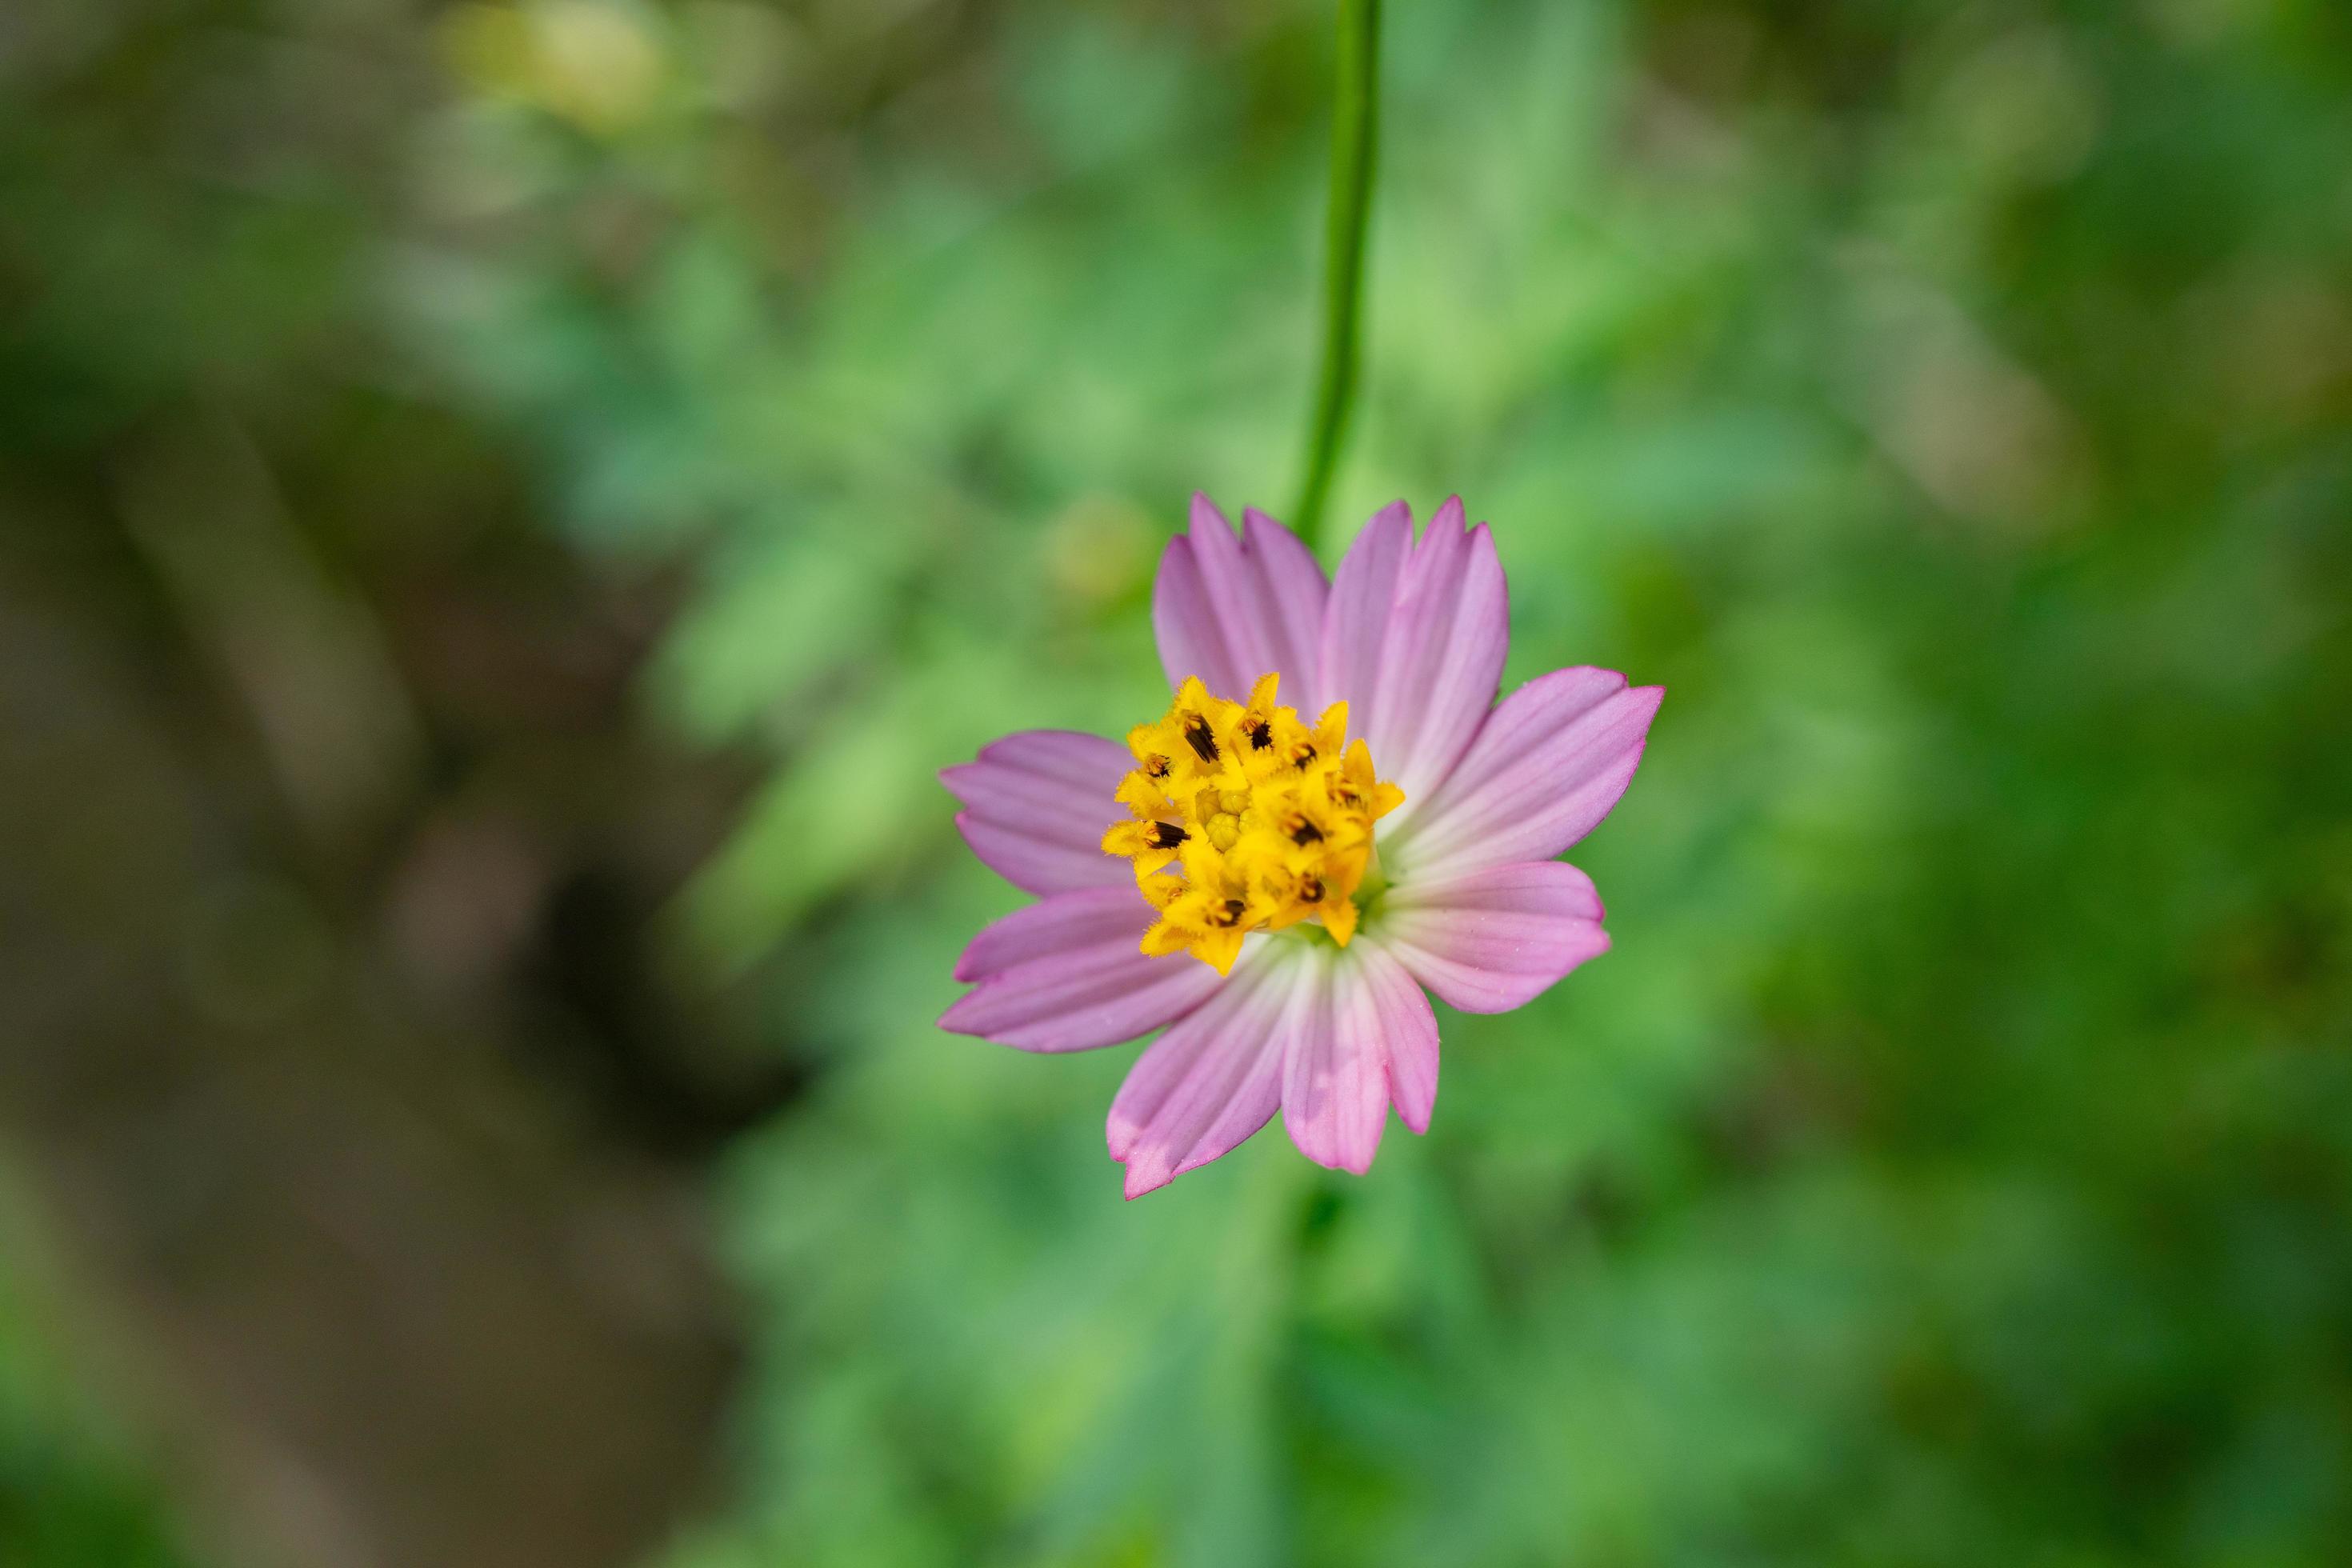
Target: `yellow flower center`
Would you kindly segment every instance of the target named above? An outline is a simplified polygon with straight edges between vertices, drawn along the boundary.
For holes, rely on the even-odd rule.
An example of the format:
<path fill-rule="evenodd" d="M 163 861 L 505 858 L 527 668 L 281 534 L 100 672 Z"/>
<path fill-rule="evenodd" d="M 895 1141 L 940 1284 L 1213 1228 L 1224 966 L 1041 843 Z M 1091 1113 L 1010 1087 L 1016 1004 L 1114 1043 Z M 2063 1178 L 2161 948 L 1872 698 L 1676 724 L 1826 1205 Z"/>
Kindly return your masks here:
<path fill-rule="evenodd" d="M 1147 954 L 1188 952 L 1228 973 L 1247 932 L 1318 921 L 1342 947 L 1354 934 L 1360 912 L 1353 900 L 1373 855 L 1373 823 L 1403 801 L 1402 790 L 1377 778 L 1366 742 L 1346 741 L 1347 704 L 1334 703 L 1311 728 L 1291 708 L 1276 706 L 1278 675 L 1267 674 L 1241 703 L 1213 697 L 1197 677 L 1184 680 L 1166 715 L 1130 731 L 1128 742 L 1139 766 L 1125 776 L 1115 797 L 1130 814 L 1104 834 L 1103 850 L 1132 859 L 1140 890 L 1160 913 L 1140 944 Z"/>

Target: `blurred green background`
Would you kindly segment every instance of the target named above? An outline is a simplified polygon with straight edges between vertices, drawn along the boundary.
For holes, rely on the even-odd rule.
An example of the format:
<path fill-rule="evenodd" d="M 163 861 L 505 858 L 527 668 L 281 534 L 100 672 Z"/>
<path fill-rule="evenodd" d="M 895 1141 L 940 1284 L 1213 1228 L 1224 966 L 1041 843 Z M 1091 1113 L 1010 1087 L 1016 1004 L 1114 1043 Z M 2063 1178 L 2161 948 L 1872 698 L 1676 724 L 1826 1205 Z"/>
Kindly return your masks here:
<path fill-rule="evenodd" d="M 1608 899 L 1616 950 L 1517 1016 L 1447 1016 L 1438 1116 L 1359 1181 L 1307 1166 L 1276 1131 L 1132 1206 L 1102 1150 L 1102 1114 L 1132 1050 L 1039 1059 L 935 1031 L 961 942 L 1019 900 L 961 849 L 932 771 L 1016 727 L 1120 728 L 1158 709 L 1149 572 L 1192 489 L 1280 510 L 1297 486 L 1312 369 L 1330 63 L 1328 8 L 1287 0 L 16 0 L 0 21 L 0 1565 L 1856 1564 L 2333 1564 L 2352 1556 L 2352 14 L 2332 0 L 1664 0 L 1391 5 L 1362 402 L 1325 554 L 1393 496 L 1491 518 L 1513 587 L 1511 684 L 1563 663 L 1601 663 L 1670 689 L 1641 777 L 1578 858 Z"/>

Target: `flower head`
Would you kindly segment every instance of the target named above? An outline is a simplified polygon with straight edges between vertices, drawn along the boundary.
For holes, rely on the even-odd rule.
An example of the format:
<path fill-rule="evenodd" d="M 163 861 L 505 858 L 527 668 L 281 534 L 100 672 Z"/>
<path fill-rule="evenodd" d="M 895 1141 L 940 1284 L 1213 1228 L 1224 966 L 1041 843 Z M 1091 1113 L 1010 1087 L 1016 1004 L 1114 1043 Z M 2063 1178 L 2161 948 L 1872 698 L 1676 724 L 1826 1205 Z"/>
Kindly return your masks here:
<path fill-rule="evenodd" d="M 1591 667 L 1555 670 L 1495 702 L 1508 636 L 1505 581 L 1486 525 L 1467 530 L 1458 500 L 1443 506 L 1418 540 L 1402 501 L 1371 518 L 1329 583 L 1305 546 L 1270 518 L 1250 510 L 1240 538 L 1211 503 L 1196 496 L 1189 532 L 1170 542 L 1154 593 L 1154 623 L 1173 695 L 1168 711 L 1117 742 L 1070 731 L 1010 735 L 941 776 L 965 806 L 957 822 L 979 858 L 1040 900 L 979 932 L 955 972 L 974 987 L 942 1016 L 943 1027 L 1034 1051 L 1108 1047 L 1162 1027 L 1114 1098 L 1108 1138 L 1131 1198 L 1230 1151 L 1280 1110 L 1294 1142 L 1311 1160 L 1360 1173 L 1370 1166 L 1391 1104 L 1413 1132 L 1425 1131 L 1437 1089 L 1437 1025 L 1423 988 L 1463 1011 L 1500 1012 L 1520 1005 L 1610 944 L 1590 879 L 1554 858 L 1598 824 L 1630 784 L 1663 691 Z"/>

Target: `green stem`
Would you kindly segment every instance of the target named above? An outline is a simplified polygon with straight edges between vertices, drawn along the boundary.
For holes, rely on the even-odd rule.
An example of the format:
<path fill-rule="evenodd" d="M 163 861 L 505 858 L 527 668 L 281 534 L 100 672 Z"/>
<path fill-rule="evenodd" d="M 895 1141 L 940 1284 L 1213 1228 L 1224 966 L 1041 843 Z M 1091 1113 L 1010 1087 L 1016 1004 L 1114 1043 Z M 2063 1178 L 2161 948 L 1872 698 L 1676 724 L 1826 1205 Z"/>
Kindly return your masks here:
<path fill-rule="evenodd" d="M 1347 433 L 1358 377 L 1360 306 L 1367 232 L 1377 142 L 1379 0 L 1339 0 L 1337 36 L 1337 82 L 1327 224 L 1321 367 L 1307 442 L 1306 479 L 1290 522 L 1310 550 L 1318 544 L 1328 494 Z"/>

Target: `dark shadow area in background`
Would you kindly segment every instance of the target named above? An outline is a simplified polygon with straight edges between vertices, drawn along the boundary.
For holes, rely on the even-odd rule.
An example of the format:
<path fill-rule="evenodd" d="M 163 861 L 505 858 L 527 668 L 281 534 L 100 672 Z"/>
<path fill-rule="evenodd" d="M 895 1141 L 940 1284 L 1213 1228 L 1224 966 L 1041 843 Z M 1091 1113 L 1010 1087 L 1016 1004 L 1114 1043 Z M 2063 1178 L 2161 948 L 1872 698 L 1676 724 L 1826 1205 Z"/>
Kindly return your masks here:
<path fill-rule="evenodd" d="M 753 771 L 725 757 L 691 760 L 635 738 L 634 682 L 667 606 L 657 570 L 591 572 L 554 541 L 499 432 L 400 384 L 373 297 L 415 127 L 441 91 L 427 8 L 360 5 L 293 22 L 259 5 L 36 6 L 0 18 L 0 1146 L 43 1245 L 10 1263 L 128 1428 L 160 1436 L 151 1452 L 214 1558 L 373 1568 L 430 1563 L 577 1568 L 636 1560 L 703 1489 L 740 1334 L 711 1264 L 701 1176 L 708 1154 L 798 1091 L 801 1069 L 751 1051 L 719 1000 L 688 1006 L 659 979 L 658 911 L 731 819 Z"/>
<path fill-rule="evenodd" d="M 0 1123 L 58 1255 L 46 1274 L 85 1354 L 123 1405 L 160 1423 L 224 1542 L 320 1564 L 622 1563 L 658 1536 L 698 1485 L 735 1336 L 707 1258 L 698 1162 L 795 1089 L 795 1072 L 723 1068 L 711 1031 L 661 994 L 649 952 L 660 901 L 728 814 L 741 780 L 611 742 L 639 646 L 600 584 L 512 525 L 496 474 L 457 468 L 436 546 L 402 562 L 363 562 L 364 593 L 341 588 L 347 564 L 289 521 L 305 508 L 206 468 L 267 472 L 228 424 L 208 416 L 131 433 L 87 454 L 101 474 L 184 464 L 154 482 L 179 498 L 193 552 L 285 548 L 320 592 L 319 626 L 346 616 L 383 657 L 271 640 L 278 604 L 242 606 L 161 583 L 89 488 L 14 465 L 0 606 Z M 349 743 L 351 714 L 379 700 L 397 706 L 354 794 L 295 763 Z M 398 493 L 401 474 L 340 475 L 360 494 Z"/>

